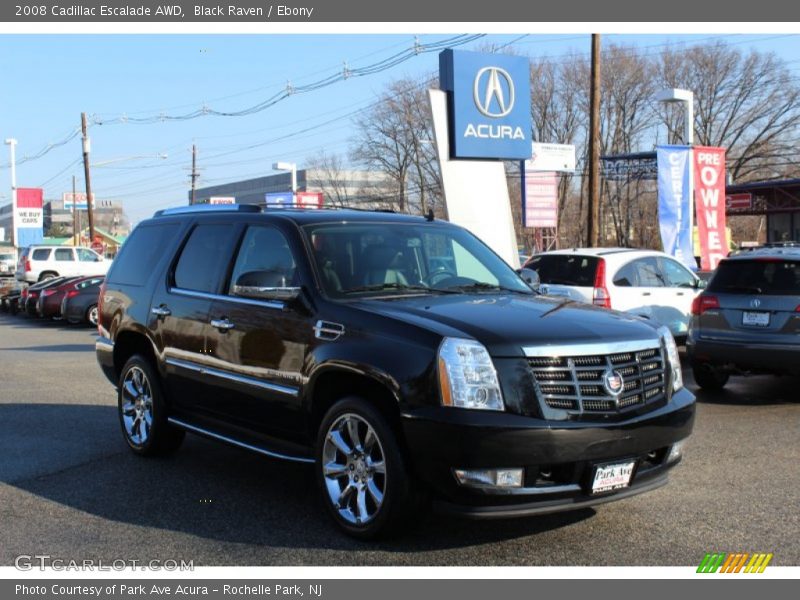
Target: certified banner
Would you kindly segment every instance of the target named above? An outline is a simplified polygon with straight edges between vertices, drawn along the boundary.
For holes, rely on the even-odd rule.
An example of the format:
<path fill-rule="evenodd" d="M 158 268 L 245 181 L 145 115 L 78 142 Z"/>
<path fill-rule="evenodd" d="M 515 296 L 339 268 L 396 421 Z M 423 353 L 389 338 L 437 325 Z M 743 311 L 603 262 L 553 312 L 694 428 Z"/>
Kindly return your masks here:
<path fill-rule="evenodd" d="M 16 246 L 21 248 L 36 244 L 42 243 L 43 239 L 43 190 L 39 188 L 16 188 L 16 204 L 14 217 L 15 229 L 14 241 Z"/>
<path fill-rule="evenodd" d="M 665 146 L 657 146 L 658 186 L 658 209 L 660 230 L 664 252 L 673 256 L 690 269 L 696 270 L 697 266 L 693 255 L 692 240 L 692 227 L 690 193 L 690 148 L 686 146 Z"/>
<path fill-rule="evenodd" d="M 721 259 L 728 255 L 728 247 L 726 237 L 725 169 L 725 148 L 699 146 L 694 148 L 695 204 L 701 254 L 701 268 L 705 271 L 714 270 Z"/>

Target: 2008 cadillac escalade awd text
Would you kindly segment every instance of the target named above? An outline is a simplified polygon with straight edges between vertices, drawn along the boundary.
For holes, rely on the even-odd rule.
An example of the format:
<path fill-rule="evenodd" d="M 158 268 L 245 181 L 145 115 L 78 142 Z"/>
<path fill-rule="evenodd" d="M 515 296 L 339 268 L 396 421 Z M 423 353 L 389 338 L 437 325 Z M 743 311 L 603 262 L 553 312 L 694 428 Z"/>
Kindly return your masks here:
<path fill-rule="evenodd" d="M 635 317 L 537 294 L 518 274 L 468 231 L 449 223 L 405 215 L 347 210 L 274 210 L 242 205 L 230 207 L 187 207 L 162 211 L 136 228 L 113 265 L 100 294 L 97 357 L 106 376 L 117 387 L 120 424 L 127 444 L 138 455 L 154 455 L 174 452 L 187 430 L 273 457 L 314 464 L 324 505 L 336 523 L 350 535 L 367 538 L 383 533 L 432 502 L 437 509 L 478 518 L 532 515 L 589 506 L 651 490 L 666 483 L 667 471 L 679 461 L 683 442 L 693 429 L 694 396 L 683 387 L 678 354 L 671 334 Z"/>

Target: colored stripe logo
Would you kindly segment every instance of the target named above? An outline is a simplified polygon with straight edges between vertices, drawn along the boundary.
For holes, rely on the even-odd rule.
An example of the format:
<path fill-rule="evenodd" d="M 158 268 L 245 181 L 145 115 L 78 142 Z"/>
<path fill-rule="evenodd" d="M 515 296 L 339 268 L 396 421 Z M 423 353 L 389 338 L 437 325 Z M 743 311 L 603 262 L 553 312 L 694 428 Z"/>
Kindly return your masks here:
<path fill-rule="evenodd" d="M 773 553 L 706 553 L 703 559 L 697 569 L 696 573 L 763 573 L 773 557 Z"/>

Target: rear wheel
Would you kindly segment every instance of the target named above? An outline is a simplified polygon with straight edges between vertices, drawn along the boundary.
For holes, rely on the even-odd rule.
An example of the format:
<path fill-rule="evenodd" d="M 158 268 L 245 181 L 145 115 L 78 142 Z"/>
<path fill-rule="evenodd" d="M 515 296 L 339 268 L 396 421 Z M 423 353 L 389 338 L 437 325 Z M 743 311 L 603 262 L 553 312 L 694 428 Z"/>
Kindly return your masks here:
<path fill-rule="evenodd" d="M 38 281 L 41 282 L 52 279 L 56 277 L 57 277 L 57 273 L 48 271 L 44 271 L 46 272 L 41 273 L 39 277 Z"/>
<path fill-rule="evenodd" d="M 726 384 L 729 378 L 729 374 L 724 372 L 717 368 L 710 365 L 696 365 L 692 367 L 695 381 L 703 390 L 711 392 L 717 392 L 722 390 Z"/>
<path fill-rule="evenodd" d="M 415 505 L 413 501 L 411 479 L 394 433 L 385 416 L 363 398 L 349 397 L 338 402 L 326 413 L 319 430 L 316 457 L 317 478 L 326 508 L 338 526 L 351 536 L 363 539 L 372 539 L 390 532 L 403 522 Z"/>
<path fill-rule="evenodd" d="M 134 355 L 125 364 L 120 375 L 118 390 L 118 410 L 121 427 L 125 440 L 132 451 L 143 456 L 156 456 L 172 454 L 179 447 L 185 435 L 184 431 L 173 427 L 168 423 L 166 405 L 159 377 L 147 359 L 140 355 Z"/>

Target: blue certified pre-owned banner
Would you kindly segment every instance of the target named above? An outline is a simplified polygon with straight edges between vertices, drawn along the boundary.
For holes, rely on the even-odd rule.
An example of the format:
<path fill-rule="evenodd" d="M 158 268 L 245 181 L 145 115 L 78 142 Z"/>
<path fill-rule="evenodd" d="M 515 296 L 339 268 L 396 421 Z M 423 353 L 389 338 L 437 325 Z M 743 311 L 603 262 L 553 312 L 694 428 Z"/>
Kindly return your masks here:
<path fill-rule="evenodd" d="M 692 239 L 692 226 L 690 193 L 690 149 L 686 146 L 665 146 L 657 146 L 658 184 L 658 210 L 660 230 L 664 252 L 671 255 L 693 270 L 697 267 L 693 254 Z"/>
<path fill-rule="evenodd" d="M 440 86 L 448 93 L 451 157 L 458 158 L 526 159 L 531 157 L 530 68 L 528 58 L 497 54 L 487 54 L 447 49 L 440 54 Z"/>

